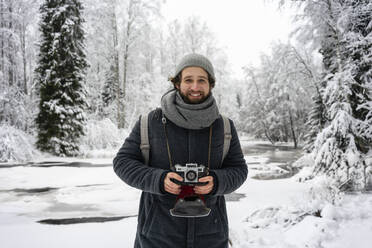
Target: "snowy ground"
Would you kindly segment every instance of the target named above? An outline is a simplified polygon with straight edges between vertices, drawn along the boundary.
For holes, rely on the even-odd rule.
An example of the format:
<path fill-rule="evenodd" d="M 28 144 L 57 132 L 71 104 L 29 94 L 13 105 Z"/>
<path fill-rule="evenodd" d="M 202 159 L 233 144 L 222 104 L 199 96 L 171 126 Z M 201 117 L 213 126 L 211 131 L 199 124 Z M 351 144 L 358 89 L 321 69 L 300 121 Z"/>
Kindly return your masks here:
<path fill-rule="evenodd" d="M 113 172 L 110 159 L 79 160 L 81 167 L 47 166 L 48 167 L 19 166 L 0 169 L 0 247 L 9 248 L 33 247 L 37 248 L 102 247 L 133 247 L 139 198 L 140 192 L 122 183 Z M 267 175 L 288 174 L 283 158 L 298 155 L 289 150 L 278 148 L 268 148 L 267 144 L 252 143 L 243 141 L 241 146 L 250 151 L 246 159 L 250 169 L 249 180 L 236 192 L 243 195 L 238 201 L 228 201 L 227 206 L 229 215 L 230 235 L 234 247 L 266 247 L 291 248 L 296 247 L 323 248 L 370 248 L 372 244 L 372 194 L 344 195 L 335 205 L 325 204 L 327 195 L 318 190 L 310 191 L 311 183 L 298 183 L 293 177 L 271 180 L 257 180 Z M 66 219 L 79 222 L 83 218 L 106 217 L 105 222 L 62 225 L 41 224 L 37 221 L 52 219 Z M 122 220 L 108 221 L 111 217 L 122 217 Z M 65 159 L 58 160 L 70 162 L 77 160 Z M 96 167 L 89 167 L 88 163 L 94 163 Z"/>

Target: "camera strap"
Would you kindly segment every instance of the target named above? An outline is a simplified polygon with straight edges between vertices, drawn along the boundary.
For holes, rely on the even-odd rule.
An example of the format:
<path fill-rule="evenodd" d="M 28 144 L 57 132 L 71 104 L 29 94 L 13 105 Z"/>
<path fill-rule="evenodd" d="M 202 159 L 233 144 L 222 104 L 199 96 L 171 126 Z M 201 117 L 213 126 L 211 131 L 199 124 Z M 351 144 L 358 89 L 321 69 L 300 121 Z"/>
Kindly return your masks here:
<path fill-rule="evenodd" d="M 171 155 L 170 148 L 168 140 L 167 130 L 166 125 L 166 119 L 164 115 L 162 117 L 162 121 L 165 135 L 167 148 L 168 157 L 171 171 L 175 171 L 175 167 L 173 166 L 172 159 Z"/>
<path fill-rule="evenodd" d="M 164 115 L 162 117 L 162 121 L 165 135 L 167 148 L 168 156 L 170 166 L 170 170 L 175 171 L 175 167 L 173 165 L 171 153 L 168 138 L 166 124 L 166 119 Z M 209 129 L 209 142 L 208 151 L 208 155 L 207 170 L 206 168 L 207 175 L 209 175 L 210 163 L 211 149 L 212 137 L 212 133 L 213 127 L 212 129 L 213 124 L 212 124 Z"/>

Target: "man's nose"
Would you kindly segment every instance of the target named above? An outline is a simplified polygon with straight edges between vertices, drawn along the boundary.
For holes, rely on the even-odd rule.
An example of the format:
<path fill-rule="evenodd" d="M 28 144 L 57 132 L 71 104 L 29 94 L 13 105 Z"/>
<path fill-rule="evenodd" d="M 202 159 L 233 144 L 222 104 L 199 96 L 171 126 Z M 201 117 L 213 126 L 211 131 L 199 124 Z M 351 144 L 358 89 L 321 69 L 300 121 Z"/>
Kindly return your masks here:
<path fill-rule="evenodd" d="M 191 86 L 191 89 L 194 90 L 198 90 L 199 89 L 199 85 L 197 81 L 194 81 Z"/>

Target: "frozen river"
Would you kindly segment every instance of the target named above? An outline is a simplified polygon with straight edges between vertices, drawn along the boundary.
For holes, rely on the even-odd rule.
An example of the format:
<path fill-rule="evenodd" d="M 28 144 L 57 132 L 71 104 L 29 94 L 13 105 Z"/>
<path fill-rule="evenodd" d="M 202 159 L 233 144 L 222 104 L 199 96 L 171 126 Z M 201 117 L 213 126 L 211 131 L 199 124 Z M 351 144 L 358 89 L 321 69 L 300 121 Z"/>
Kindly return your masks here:
<path fill-rule="evenodd" d="M 106 159 L 94 159 L 54 158 L 42 159 L 36 163 L 25 165 L 0 164 L 0 248 L 70 248 L 81 247 L 98 248 L 107 247 L 114 248 L 133 247 L 136 228 L 140 191 L 128 186 L 117 177 L 112 168 L 111 163 L 113 155 Z M 273 247 L 284 248 L 320 247 L 329 248 L 369 248 L 371 243 L 372 215 L 370 210 L 372 206 L 372 195 L 368 194 L 349 195 L 336 206 L 327 205 L 324 198 L 325 190 L 320 183 L 300 183 L 290 176 L 297 172 L 291 165 L 301 154 L 300 149 L 295 150 L 287 145 L 272 146 L 266 142 L 249 141 L 243 139 L 241 143 L 249 169 L 249 179 L 235 192 L 227 197 L 227 207 L 230 237 L 234 248 L 269 248 Z M 313 189 L 314 185 L 320 189 Z"/>
<path fill-rule="evenodd" d="M 128 186 L 117 177 L 112 168 L 111 159 L 90 159 L 74 160 L 70 158 L 56 161 L 49 159 L 25 165 L 5 164 L 0 165 L 0 242 L 9 244 L 3 247 L 60 247 L 57 243 L 66 244 L 61 247 L 79 247 L 72 244 L 68 239 L 86 238 L 110 230 L 110 234 L 107 238 L 101 237 L 99 242 L 88 245 L 92 247 L 131 247 L 124 244 L 133 242 L 135 230 L 140 191 Z M 242 140 L 242 145 L 249 168 L 249 177 L 255 179 L 287 178 L 293 174 L 290 168 L 291 163 L 299 156 L 301 150 L 294 150 L 286 146 L 280 146 L 274 147 L 267 143 L 251 142 Z M 226 196 L 229 203 L 228 208 L 241 208 L 254 210 L 257 206 L 258 201 L 248 206 L 240 204 L 246 197 L 247 191 L 242 190 Z M 242 218 L 242 212 L 233 210 L 234 215 L 229 217 L 233 223 Z M 279 188 L 274 186 L 270 188 L 267 184 L 262 184 L 275 195 Z M 49 234 L 53 236 L 54 245 L 50 246 Z M 121 239 L 125 235 L 125 241 L 112 241 Z M 278 183 L 284 184 L 278 179 Z M 81 236 L 76 236 L 78 232 Z M 256 186 L 247 188 L 252 189 Z M 19 239 L 20 234 L 23 238 Z"/>
<path fill-rule="evenodd" d="M 139 191 L 129 187 L 119 180 L 112 170 L 111 159 L 97 161 L 59 162 L 46 161 L 23 165 L 3 165 L 0 169 L 0 212 L 3 217 L 10 216 L 19 216 L 28 217 L 39 223 L 50 224 L 71 224 L 93 222 L 115 221 L 136 215 Z M 292 175 L 291 164 L 302 152 L 285 145 L 275 147 L 267 143 L 248 142 L 242 141 L 242 147 L 250 170 L 249 174 L 250 178 L 263 179 L 285 178 Z M 244 194 L 234 193 L 225 197 L 230 201 L 237 201 L 245 196 Z"/>

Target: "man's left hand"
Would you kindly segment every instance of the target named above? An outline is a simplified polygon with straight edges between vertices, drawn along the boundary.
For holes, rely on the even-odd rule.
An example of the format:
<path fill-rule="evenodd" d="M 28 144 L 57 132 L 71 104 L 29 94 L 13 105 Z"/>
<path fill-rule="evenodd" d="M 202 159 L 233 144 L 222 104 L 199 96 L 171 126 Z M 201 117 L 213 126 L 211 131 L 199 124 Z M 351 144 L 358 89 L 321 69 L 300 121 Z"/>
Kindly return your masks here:
<path fill-rule="evenodd" d="M 213 180 L 213 176 L 207 176 L 205 177 L 199 178 L 198 182 L 208 182 L 208 184 L 201 186 L 196 186 L 194 187 L 194 191 L 197 195 L 198 194 L 204 195 L 210 193 L 213 189 L 214 184 Z"/>

